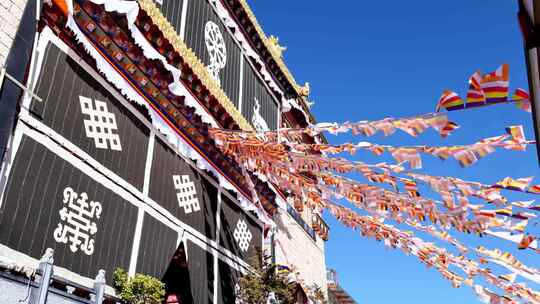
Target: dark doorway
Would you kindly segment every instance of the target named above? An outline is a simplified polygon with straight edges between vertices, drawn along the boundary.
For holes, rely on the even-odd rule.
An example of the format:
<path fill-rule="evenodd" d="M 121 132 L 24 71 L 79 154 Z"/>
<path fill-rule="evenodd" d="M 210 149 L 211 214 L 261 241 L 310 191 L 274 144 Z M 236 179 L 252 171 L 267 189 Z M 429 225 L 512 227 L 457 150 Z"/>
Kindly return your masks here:
<path fill-rule="evenodd" d="M 165 274 L 162 280 L 164 282 L 166 291 L 165 299 L 165 303 L 170 304 L 193 304 L 193 298 L 191 292 L 191 287 L 188 266 L 184 244 L 182 242 L 177 249 Z"/>

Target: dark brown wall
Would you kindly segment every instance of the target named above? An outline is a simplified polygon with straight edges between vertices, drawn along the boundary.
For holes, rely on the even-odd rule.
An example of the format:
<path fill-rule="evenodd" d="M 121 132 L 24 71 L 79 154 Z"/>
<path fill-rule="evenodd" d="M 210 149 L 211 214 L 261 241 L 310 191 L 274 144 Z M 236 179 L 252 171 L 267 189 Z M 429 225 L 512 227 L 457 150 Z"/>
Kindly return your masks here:
<path fill-rule="evenodd" d="M 182 19 L 182 9 L 184 0 L 163 0 L 163 3 L 161 5 L 156 2 L 156 4 L 160 9 L 162 13 L 173 27 L 175 28 L 178 35 L 180 34 L 180 31 Z"/>
<path fill-rule="evenodd" d="M 255 98 L 257 98 L 260 104 L 260 108 L 259 112 L 266 122 L 271 130 L 277 128 L 278 122 L 277 114 L 278 112 L 278 106 L 268 91 L 251 66 L 246 61 L 244 64 L 244 77 L 243 92 L 242 113 L 248 120 L 251 123 L 254 112 Z"/>
<path fill-rule="evenodd" d="M 155 143 L 152 168 L 150 178 L 149 196 L 183 222 L 191 226 L 210 239 L 215 239 L 216 223 L 217 197 L 217 189 L 213 186 L 200 174 L 190 166 L 165 144 L 161 140 L 157 139 Z M 175 188 L 173 180 L 173 175 L 184 176 L 188 176 L 190 181 L 194 183 L 196 193 L 200 208 L 199 212 L 192 209 L 188 214 L 182 206 L 181 208 L 176 194 L 180 192 Z"/>
<path fill-rule="evenodd" d="M 179 236 L 177 231 L 171 229 L 171 228 L 147 214 L 145 214 L 143 221 L 143 225 L 136 270 L 137 273 L 143 273 L 151 275 L 158 278 L 162 278 L 166 271 L 176 250 Z"/>
<path fill-rule="evenodd" d="M 34 102 L 31 108 L 32 112 L 49 127 L 80 148 L 107 168 L 114 172 L 140 190 L 143 186 L 145 163 L 147 153 L 149 129 L 130 112 L 100 84 L 81 67 L 55 46 L 50 44 L 47 48 L 39 79 L 35 91 L 44 101 L 42 103 Z M 97 148 L 94 139 L 87 137 L 84 121 L 90 119 L 89 115 L 83 114 L 80 100 L 80 96 L 92 99 L 94 106 L 96 101 L 106 102 L 107 111 L 114 114 L 116 119 L 117 129 L 111 132 L 118 135 L 121 146 L 121 151 L 109 149 Z"/>
<path fill-rule="evenodd" d="M 87 277 L 95 277 L 99 269 L 106 269 L 109 283 L 116 266 L 128 269 L 138 209 L 115 193 L 97 182 L 32 139 L 24 137 L 14 163 L 11 176 L 2 203 L 0 218 L 0 242 L 13 249 L 39 259 L 48 247 L 54 249 L 55 265 L 61 266 Z M 64 206 L 64 190 L 69 187 L 79 194 L 88 193 L 88 202 L 95 201 L 101 203 L 102 209 L 100 217 L 93 219 L 98 229 L 93 238 L 95 241 L 93 254 L 88 255 L 80 250 L 72 253 L 69 242 L 65 244 L 55 241 L 54 234 L 58 224 L 66 223 L 60 218 L 60 211 Z"/>
<path fill-rule="evenodd" d="M 218 25 L 221 31 L 226 46 L 227 58 L 225 67 L 220 72 L 221 87 L 232 102 L 236 105 L 238 105 L 240 82 L 240 69 L 241 51 L 234 41 L 225 27 L 213 10 L 208 1 L 202 0 L 189 1 L 188 5 L 185 36 L 185 41 L 188 47 L 191 48 L 204 65 L 207 66 L 210 62 L 210 58 L 206 47 L 204 30 L 207 22 L 211 21 Z"/>

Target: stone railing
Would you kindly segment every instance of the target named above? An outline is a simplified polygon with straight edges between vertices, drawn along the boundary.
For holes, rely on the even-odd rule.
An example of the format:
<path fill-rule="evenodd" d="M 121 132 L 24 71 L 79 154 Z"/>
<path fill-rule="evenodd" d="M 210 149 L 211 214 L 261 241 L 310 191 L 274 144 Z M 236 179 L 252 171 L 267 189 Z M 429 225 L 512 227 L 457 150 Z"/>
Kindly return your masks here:
<path fill-rule="evenodd" d="M 105 280 L 105 271 L 100 270 L 95 279 L 93 288 L 88 288 L 76 283 L 54 275 L 54 262 L 52 249 L 48 249 L 40 261 L 38 268 L 34 269 L 25 265 L 21 265 L 6 258 L 0 257 L 0 299 L 0 303 L 57 304 L 76 304 L 80 303 L 89 304 L 103 304 L 122 303 L 120 299 L 104 293 L 106 285 Z"/>

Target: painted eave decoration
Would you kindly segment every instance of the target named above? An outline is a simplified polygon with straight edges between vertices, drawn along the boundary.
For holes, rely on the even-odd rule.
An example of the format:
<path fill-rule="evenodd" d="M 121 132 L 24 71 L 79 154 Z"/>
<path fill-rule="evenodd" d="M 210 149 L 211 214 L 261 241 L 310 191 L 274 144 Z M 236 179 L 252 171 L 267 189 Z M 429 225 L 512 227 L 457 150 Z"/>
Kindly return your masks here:
<path fill-rule="evenodd" d="M 213 96 L 220 106 L 224 108 L 226 112 L 225 114 L 230 115 L 242 130 L 252 130 L 252 126 L 248 122 L 236 108 L 233 103 L 226 95 L 222 88 L 218 85 L 205 66 L 193 52 L 179 37 L 174 29 L 151 0 L 143 0 L 139 2 L 141 9 L 141 13 L 137 19 L 137 25 L 144 31 L 145 35 L 149 35 L 154 38 L 154 42 L 156 41 L 163 40 L 163 45 L 158 48 L 164 51 L 175 52 L 182 58 L 185 67 L 191 74 L 192 80 L 188 75 L 186 79 L 193 83 L 200 82 L 200 88 L 195 86 L 196 90 L 201 92 L 206 91 L 209 95 Z M 210 98 L 205 96 L 204 98 Z"/>
<path fill-rule="evenodd" d="M 185 105 L 184 98 L 171 93 L 168 88 L 171 78 L 170 74 L 159 61 L 147 59 L 129 36 L 125 16 L 107 12 L 101 6 L 88 1 L 74 1 L 74 17 L 79 26 L 98 48 L 101 54 L 147 101 L 174 129 L 208 160 L 220 169 L 243 193 L 245 197 L 251 197 L 244 175 L 236 163 L 221 153 L 208 135 L 208 127 L 195 112 L 193 108 Z M 247 130 L 253 129 L 227 98 L 219 87 L 215 86 L 205 67 L 183 43 L 179 44 L 184 48 L 185 53 L 179 54 L 176 48 L 170 43 L 150 20 L 141 9 L 135 24 L 140 27 L 143 34 L 162 55 L 181 71 L 181 79 L 198 101 L 222 127 Z M 45 4 L 42 19 L 49 26 L 69 45 L 80 54 L 91 65 L 95 67 L 95 61 L 88 56 L 81 45 L 76 42 L 71 31 L 65 26 L 67 10 L 64 0 L 53 1 L 52 6 Z M 268 213 L 273 214 L 277 207 L 274 199 L 275 195 L 264 182 L 257 180 L 254 187 L 259 194 L 262 205 Z M 235 113 L 235 118 L 230 117 L 229 113 Z M 212 87 L 219 93 L 212 92 Z"/>
<path fill-rule="evenodd" d="M 290 109 L 294 111 L 284 111 L 294 116 L 294 121 L 302 126 L 306 126 L 315 121 L 314 117 L 304 102 L 304 92 L 307 88 L 297 85 L 280 56 L 274 52 L 276 48 L 270 40 L 265 36 L 248 6 L 244 5 L 250 13 L 250 19 L 255 21 L 259 29 L 260 37 L 253 33 L 253 26 L 247 23 L 249 20 L 242 16 L 242 9 L 235 9 L 238 7 L 232 3 L 228 3 L 226 7 L 231 13 L 236 22 L 241 25 L 240 29 L 248 39 L 246 42 L 250 44 L 261 55 L 261 61 L 257 59 L 256 65 L 265 64 L 272 74 L 272 77 L 277 80 L 282 87 L 285 88 L 285 92 L 280 92 L 281 88 L 274 92 L 278 95 L 283 95 L 283 99 L 291 98 L 300 103 Z M 193 52 L 177 34 L 175 30 L 152 0 L 140 0 L 139 3 L 142 10 L 149 18 L 149 22 L 156 26 L 152 31 L 160 32 L 163 36 L 185 60 L 193 70 L 194 74 L 198 76 L 204 85 L 216 98 L 241 127 L 245 130 L 250 128 L 249 124 L 234 106 L 214 77 L 212 77 L 205 66 Z"/>

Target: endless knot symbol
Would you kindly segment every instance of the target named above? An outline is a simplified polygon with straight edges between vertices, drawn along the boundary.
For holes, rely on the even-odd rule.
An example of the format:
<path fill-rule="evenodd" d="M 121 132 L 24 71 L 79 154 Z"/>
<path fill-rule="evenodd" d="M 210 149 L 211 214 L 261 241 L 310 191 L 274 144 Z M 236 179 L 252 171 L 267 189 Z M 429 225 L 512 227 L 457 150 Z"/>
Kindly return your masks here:
<path fill-rule="evenodd" d="M 189 175 L 173 175 L 173 180 L 175 189 L 179 191 L 177 194 L 177 199 L 180 207 L 183 207 L 186 214 L 191 214 L 189 213 L 200 211 L 200 206 L 195 187 L 194 183 L 190 179 Z"/>
<path fill-rule="evenodd" d="M 205 25 L 205 42 L 209 56 L 210 56 L 210 62 L 207 68 L 212 77 L 216 80 L 219 85 L 221 85 L 219 75 L 220 70 L 224 68 L 226 64 L 227 53 L 225 44 L 223 36 L 219 27 L 217 24 L 209 20 Z"/>
<path fill-rule="evenodd" d="M 110 150 L 121 151 L 122 149 L 119 136 L 113 133 L 113 131 L 117 130 L 117 125 L 115 115 L 107 110 L 107 104 L 104 102 L 96 100 L 95 103 L 95 108 L 90 98 L 79 96 L 81 108 L 81 112 L 89 116 L 89 118 L 84 120 L 85 131 L 88 138 L 93 138 L 97 149 L 108 149 L 110 144 Z"/>
<path fill-rule="evenodd" d="M 249 231 L 247 223 L 243 220 L 239 220 L 233 234 L 234 238 L 242 251 L 246 252 L 248 250 L 252 236 L 251 232 Z"/>
<path fill-rule="evenodd" d="M 65 187 L 63 194 L 63 199 L 64 207 L 59 211 L 61 222 L 54 231 L 54 238 L 57 242 L 66 244 L 70 241 L 70 250 L 75 253 L 79 249 L 88 255 L 92 255 L 94 251 L 94 239 L 91 237 L 96 234 L 97 230 L 96 223 L 92 221 L 94 218 L 99 219 L 103 208 L 99 202 L 92 201 L 88 203 L 88 195 L 84 192 L 79 195 L 70 187 Z"/>

